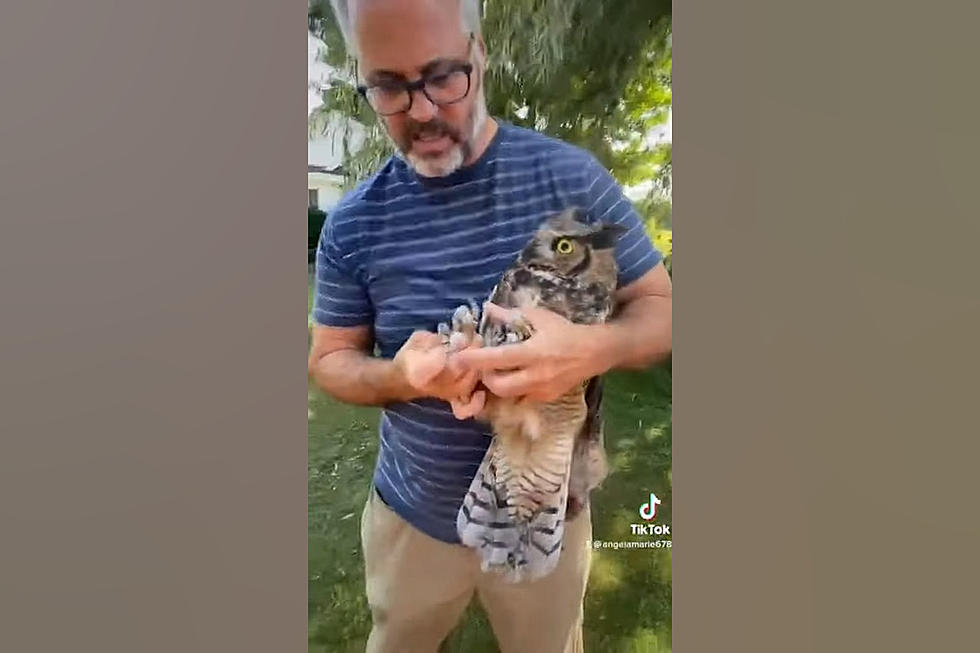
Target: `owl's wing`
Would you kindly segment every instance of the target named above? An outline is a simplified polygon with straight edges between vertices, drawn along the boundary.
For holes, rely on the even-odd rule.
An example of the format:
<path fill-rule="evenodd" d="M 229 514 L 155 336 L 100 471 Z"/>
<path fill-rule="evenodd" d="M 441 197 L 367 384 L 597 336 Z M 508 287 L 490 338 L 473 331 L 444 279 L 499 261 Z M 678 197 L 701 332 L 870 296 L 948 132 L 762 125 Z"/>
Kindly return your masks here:
<path fill-rule="evenodd" d="M 517 451 L 523 447 L 506 446 L 498 436 L 494 438 L 474 478 L 457 515 L 457 529 L 462 543 L 478 552 L 483 570 L 496 572 L 509 582 L 532 581 L 547 575 L 557 566 L 562 547 L 574 438 L 566 429 L 565 434 L 540 440 L 529 450 Z"/>
<path fill-rule="evenodd" d="M 586 419 L 576 440 L 569 482 L 567 513 L 567 519 L 571 519 L 587 506 L 591 491 L 598 487 L 608 474 L 608 466 L 604 446 L 604 424 L 602 416 L 603 402 L 603 377 L 594 377 L 588 381 L 585 389 Z"/>

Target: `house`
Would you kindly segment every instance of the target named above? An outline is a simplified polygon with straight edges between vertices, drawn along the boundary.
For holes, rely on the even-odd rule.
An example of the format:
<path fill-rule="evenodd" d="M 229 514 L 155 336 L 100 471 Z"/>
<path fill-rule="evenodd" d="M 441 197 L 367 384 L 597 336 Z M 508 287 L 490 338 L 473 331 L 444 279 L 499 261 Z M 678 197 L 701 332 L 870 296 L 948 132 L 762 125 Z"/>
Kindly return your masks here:
<path fill-rule="evenodd" d="M 361 137 L 360 126 L 346 118 L 336 114 L 325 114 L 319 111 L 322 104 L 321 90 L 337 72 L 322 61 L 320 54 L 325 45 L 312 35 L 308 33 L 308 156 L 308 206 L 317 208 L 328 214 L 343 195 L 344 172 L 342 167 L 345 133 L 350 139 L 347 145 L 355 149 L 359 146 Z"/>
<path fill-rule="evenodd" d="M 339 165 L 335 166 L 328 166 L 308 163 L 308 206 L 328 213 L 333 206 L 341 199 L 343 193 L 342 186 L 344 179 L 342 169 Z"/>
<path fill-rule="evenodd" d="M 343 192 L 344 175 L 342 166 L 343 158 L 343 119 L 331 116 L 323 124 L 323 128 L 311 128 L 308 143 L 308 206 L 317 208 L 327 213 L 341 199 Z"/>
<path fill-rule="evenodd" d="M 311 128 L 308 143 L 308 207 L 317 208 L 328 213 L 342 196 L 343 172 L 341 165 L 343 153 L 342 145 L 335 120 L 328 120 L 326 129 L 320 131 Z M 319 87 L 335 72 L 320 59 L 320 51 L 324 46 L 323 42 L 308 33 L 308 128 L 310 117 L 321 104 Z"/>

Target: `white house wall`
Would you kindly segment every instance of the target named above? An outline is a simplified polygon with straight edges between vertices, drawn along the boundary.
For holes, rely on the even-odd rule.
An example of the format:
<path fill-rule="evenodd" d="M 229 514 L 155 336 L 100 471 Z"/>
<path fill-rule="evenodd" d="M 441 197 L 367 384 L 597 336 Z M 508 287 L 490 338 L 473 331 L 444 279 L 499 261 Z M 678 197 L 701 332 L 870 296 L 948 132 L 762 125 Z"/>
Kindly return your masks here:
<path fill-rule="evenodd" d="M 340 184 L 342 180 L 339 176 L 320 173 L 308 173 L 308 188 L 318 190 L 318 208 L 324 211 L 329 211 L 341 198 L 343 194 Z"/>

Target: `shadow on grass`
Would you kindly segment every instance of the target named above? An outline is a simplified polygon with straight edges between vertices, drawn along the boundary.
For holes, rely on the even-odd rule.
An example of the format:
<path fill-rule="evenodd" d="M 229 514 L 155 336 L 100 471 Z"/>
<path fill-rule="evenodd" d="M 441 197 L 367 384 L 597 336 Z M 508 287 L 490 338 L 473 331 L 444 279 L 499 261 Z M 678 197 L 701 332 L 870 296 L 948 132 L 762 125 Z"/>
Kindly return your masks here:
<path fill-rule="evenodd" d="M 364 595 L 363 570 L 359 539 L 359 522 L 377 453 L 378 409 L 347 406 L 325 396 L 311 386 L 309 398 L 309 651 L 314 652 L 363 652 L 370 626 L 370 617 Z M 628 524 L 640 522 L 637 510 L 653 491 L 663 502 L 658 508 L 657 523 L 671 523 L 671 376 L 668 365 L 643 372 L 616 372 L 606 377 L 606 449 L 613 469 L 603 486 L 593 494 L 593 538 L 614 542 L 648 539 L 632 535 Z M 666 549 L 594 550 L 585 611 L 586 651 L 647 653 L 671 651 L 671 551 Z M 440 650 L 444 653 L 477 653 L 498 651 L 489 624 L 475 601 Z"/>

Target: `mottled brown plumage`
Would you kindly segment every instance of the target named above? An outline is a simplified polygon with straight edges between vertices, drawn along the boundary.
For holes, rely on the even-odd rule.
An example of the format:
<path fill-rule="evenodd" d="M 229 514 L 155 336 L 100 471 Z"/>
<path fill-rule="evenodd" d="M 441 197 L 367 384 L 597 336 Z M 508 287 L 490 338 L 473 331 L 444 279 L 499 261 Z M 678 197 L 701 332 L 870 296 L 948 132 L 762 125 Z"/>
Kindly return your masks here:
<path fill-rule="evenodd" d="M 500 398 L 488 393 L 485 406 L 478 418 L 491 424 L 494 438 L 458 514 L 457 527 L 464 544 L 480 551 L 484 570 L 501 571 L 510 581 L 533 580 L 550 572 L 558 561 L 565 522 L 586 507 L 589 494 L 606 475 L 601 416 L 602 380 L 594 377 L 556 400 L 546 403 Z M 569 209 L 545 222 L 495 287 L 489 300 L 502 307 L 518 309 L 537 306 L 549 309 L 580 325 L 605 322 L 613 312 L 617 275 L 614 245 L 623 228 L 614 224 L 588 224 L 580 210 Z M 486 346 L 501 346 L 531 337 L 533 329 L 521 319 L 502 325 L 491 322 L 485 314 L 477 327 L 477 308 L 461 306 L 453 317 L 453 329 L 442 329 L 453 341 L 454 348 L 467 343 L 476 330 Z"/>

